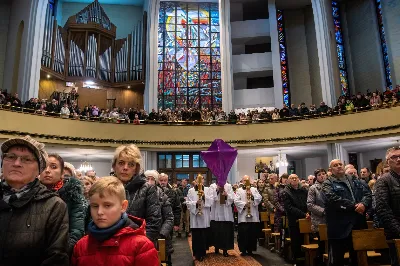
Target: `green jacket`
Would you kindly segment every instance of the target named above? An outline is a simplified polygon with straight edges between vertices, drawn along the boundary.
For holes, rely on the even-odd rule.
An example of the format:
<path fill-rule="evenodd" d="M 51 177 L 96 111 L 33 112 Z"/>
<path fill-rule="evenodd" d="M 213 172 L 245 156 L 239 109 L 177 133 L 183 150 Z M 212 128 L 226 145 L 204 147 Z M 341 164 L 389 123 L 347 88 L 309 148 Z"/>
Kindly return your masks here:
<path fill-rule="evenodd" d="M 86 211 L 84 205 L 85 200 L 83 194 L 83 188 L 81 183 L 78 179 L 70 177 L 64 178 L 64 184 L 62 188 L 57 191 L 61 199 L 67 204 L 69 220 L 69 254 L 72 254 L 73 249 L 75 245 L 84 235 Z"/>

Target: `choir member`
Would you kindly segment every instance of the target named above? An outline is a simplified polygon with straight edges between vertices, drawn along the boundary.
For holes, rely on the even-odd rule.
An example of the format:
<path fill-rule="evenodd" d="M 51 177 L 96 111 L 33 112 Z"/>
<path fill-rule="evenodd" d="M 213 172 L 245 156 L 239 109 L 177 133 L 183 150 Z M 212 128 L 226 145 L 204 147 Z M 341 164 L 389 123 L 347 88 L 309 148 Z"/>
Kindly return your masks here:
<path fill-rule="evenodd" d="M 219 249 L 223 249 L 223 256 L 228 257 L 228 253 L 227 250 L 234 249 L 234 223 L 233 210 L 231 206 L 234 201 L 235 195 L 230 184 L 226 183 L 224 187 L 216 186 L 213 190 L 213 195 L 214 203 L 211 208 L 211 212 L 212 212 L 214 216 L 214 220 L 212 230 L 213 235 L 214 239 L 215 253 L 219 253 Z"/>
<path fill-rule="evenodd" d="M 210 229 L 210 208 L 213 202 L 213 196 L 212 192 L 209 188 L 204 186 L 204 176 L 199 175 L 196 182 L 195 181 L 195 186 L 189 189 L 186 204 L 188 209 L 190 213 L 190 225 L 192 232 L 192 247 L 193 259 L 203 261 L 206 254 L 206 250 L 208 249 L 208 243 L 207 236 Z"/>
<path fill-rule="evenodd" d="M 238 210 L 238 220 L 239 224 L 238 229 L 238 245 L 242 256 L 248 255 L 252 255 L 252 251 L 256 251 L 257 246 L 257 242 L 259 217 L 258 206 L 261 202 L 262 198 L 256 188 L 251 186 L 251 181 L 249 176 L 245 175 L 242 180 L 243 186 L 237 190 L 236 195 L 234 201 L 236 206 Z"/>

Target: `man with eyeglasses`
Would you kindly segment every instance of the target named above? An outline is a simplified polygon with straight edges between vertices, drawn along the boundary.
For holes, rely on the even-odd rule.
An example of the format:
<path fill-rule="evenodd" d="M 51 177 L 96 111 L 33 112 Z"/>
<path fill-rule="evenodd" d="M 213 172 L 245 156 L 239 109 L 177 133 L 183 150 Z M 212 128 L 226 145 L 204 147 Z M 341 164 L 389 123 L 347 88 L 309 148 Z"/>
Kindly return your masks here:
<path fill-rule="evenodd" d="M 389 166 L 390 170 L 389 172 L 382 175 L 376 183 L 376 189 L 375 193 L 376 197 L 376 209 L 379 222 L 383 225 L 387 239 L 390 240 L 400 238 L 400 146 L 388 149 L 386 153 L 386 160 Z M 391 259 L 391 265 L 395 266 L 399 266 L 399 259 L 397 256 L 396 248 L 394 243 L 389 243 L 389 247 Z"/>
<path fill-rule="evenodd" d="M 350 254 L 350 265 L 357 266 L 357 256 L 353 248 L 352 237 L 352 230 L 367 229 L 365 214 L 366 209 L 372 205 L 372 198 L 371 191 L 365 183 L 353 175 L 346 175 L 345 168 L 341 160 L 337 159 L 331 161 L 329 168 L 333 174 L 323 183 L 322 188 L 324 194 L 326 198 L 325 207 L 329 245 L 328 256 L 329 265 L 332 266 L 344 265 L 344 255 L 347 250 Z"/>
<path fill-rule="evenodd" d="M 45 170 L 48 157 L 43 145 L 30 137 L 9 139 L 1 145 L 1 162 L 3 173 L 3 179 L 0 184 L 0 265 L 69 265 L 69 260 L 67 252 L 68 246 L 68 217 L 66 204 L 54 193 L 41 184 L 37 177 Z"/>

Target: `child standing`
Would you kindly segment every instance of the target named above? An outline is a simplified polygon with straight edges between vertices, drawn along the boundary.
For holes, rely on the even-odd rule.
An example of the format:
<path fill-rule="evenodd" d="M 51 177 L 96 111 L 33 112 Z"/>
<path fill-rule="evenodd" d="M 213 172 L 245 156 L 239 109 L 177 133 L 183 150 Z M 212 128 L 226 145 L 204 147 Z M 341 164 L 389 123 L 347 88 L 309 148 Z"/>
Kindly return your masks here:
<path fill-rule="evenodd" d="M 158 254 L 153 244 L 145 235 L 145 220 L 136 217 L 127 215 L 126 210 L 128 206 L 128 202 L 126 199 L 124 186 L 116 177 L 103 177 L 91 187 L 89 192 L 90 210 L 93 221 L 88 225 L 88 235 L 81 239 L 75 246 L 72 259 L 72 265 L 77 266 L 95 265 L 132 266 L 159 266 Z"/>

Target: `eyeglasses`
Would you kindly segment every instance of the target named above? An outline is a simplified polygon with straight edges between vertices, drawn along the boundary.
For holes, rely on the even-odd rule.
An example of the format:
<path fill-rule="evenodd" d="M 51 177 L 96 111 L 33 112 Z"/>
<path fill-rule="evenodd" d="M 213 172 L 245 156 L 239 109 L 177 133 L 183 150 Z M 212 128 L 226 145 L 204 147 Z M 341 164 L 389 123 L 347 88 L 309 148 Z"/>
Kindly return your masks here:
<path fill-rule="evenodd" d="M 6 161 L 11 162 L 15 162 L 19 157 L 21 162 L 21 163 L 26 164 L 31 164 L 36 162 L 37 161 L 36 158 L 35 158 L 31 156 L 17 156 L 16 154 L 12 153 L 4 153 L 2 156 L 3 160 Z"/>
<path fill-rule="evenodd" d="M 391 159 L 389 160 L 396 161 L 400 159 L 400 155 L 394 155 L 388 158 Z"/>

